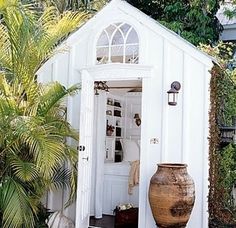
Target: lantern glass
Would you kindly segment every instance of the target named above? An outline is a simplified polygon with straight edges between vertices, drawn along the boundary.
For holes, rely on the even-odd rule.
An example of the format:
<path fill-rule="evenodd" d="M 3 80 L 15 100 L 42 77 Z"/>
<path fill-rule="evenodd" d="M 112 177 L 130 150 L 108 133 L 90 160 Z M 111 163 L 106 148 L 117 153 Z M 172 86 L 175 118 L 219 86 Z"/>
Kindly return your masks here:
<path fill-rule="evenodd" d="M 178 93 L 174 92 L 169 92 L 168 95 L 168 104 L 172 106 L 176 106 L 177 104 L 178 97 Z"/>

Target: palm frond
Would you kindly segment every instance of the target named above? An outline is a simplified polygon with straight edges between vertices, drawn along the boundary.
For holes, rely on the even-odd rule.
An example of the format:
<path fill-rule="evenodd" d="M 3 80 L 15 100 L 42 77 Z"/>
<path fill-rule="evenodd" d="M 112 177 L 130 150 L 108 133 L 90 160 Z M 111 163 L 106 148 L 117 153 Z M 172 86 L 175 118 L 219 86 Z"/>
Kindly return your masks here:
<path fill-rule="evenodd" d="M 3 209 L 3 218 L 2 225 L 3 223 L 3 228 L 10 228 L 8 227 L 16 228 L 23 227 L 30 228 L 34 227 L 34 216 L 30 203 L 30 199 L 27 194 L 27 192 L 20 183 L 11 178 L 9 178 L 5 180 L 6 181 L 2 184 L 1 189 L 2 204 L 1 206 Z"/>
<path fill-rule="evenodd" d="M 10 42 L 8 33 L 6 27 L 2 24 L 0 24 L 0 47 L 1 45 L 0 52 L 0 65 L 5 67 L 6 68 L 10 68 L 11 66 L 11 55 L 10 48 L 11 44 Z"/>
<path fill-rule="evenodd" d="M 62 41 L 66 36 L 84 23 L 88 17 L 88 14 L 83 12 L 69 12 L 71 11 L 65 12 L 62 16 L 57 9 L 58 8 L 51 6 L 53 7 L 46 8 L 44 14 L 40 17 L 39 22 L 41 26 L 41 32 L 39 33 L 39 37 L 35 38 L 39 41 L 37 42 L 38 52 L 38 59 L 41 60 L 41 64 L 47 59 L 53 55 L 54 53 L 56 45 Z"/>
<path fill-rule="evenodd" d="M 66 207 L 70 205 L 74 202 L 76 198 L 77 182 L 77 169 L 75 163 L 73 163 L 75 164 L 70 166 L 71 168 L 70 183 L 70 192 L 68 200 L 65 205 L 65 207 Z"/>
<path fill-rule="evenodd" d="M 70 94 L 70 95 L 78 91 L 78 86 L 74 86 L 67 89 L 56 81 L 48 86 L 40 98 L 40 100 L 38 110 L 38 115 L 41 116 L 45 116 L 51 108 L 55 106 L 59 102 L 61 102 L 63 98 L 64 98 Z"/>
<path fill-rule="evenodd" d="M 64 188 L 69 188 L 70 186 L 71 170 L 64 168 L 66 167 L 61 167 L 56 169 L 53 177 L 51 182 L 49 186 L 49 189 L 53 191 L 56 190 Z"/>
<path fill-rule="evenodd" d="M 96 12 L 100 10 L 104 7 L 105 4 L 106 6 L 107 0 L 93 0 L 90 5 L 92 6 L 90 6 L 91 10 L 92 10 Z"/>
<path fill-rule="evenodd" d="M 14 154 L 15 151 L 12 152 L 14 153 L 9 153 L 7 156 L 9 160 L 10 167 L 12 170 L 15 176 L 15 177 L 19 178 L 22 182 L 27 182 L 32 181 L 38 178 L 39 174 L 38 170 L 35 165 L 34 163 L 29 162 L 21 160 L 18 156 Z"/>
<path fill-rule="evenodd" d="M 72 127 L 65 119 L 66 117 L 65 118 L 66 113 L 62 114 L 64 113 L 60 111 L 60 107 L 58 107 L 58 109 L 54 107 L 52 111 L 49 113 L 51 114 L 45 117 L 47 124 L 54 127 L 58 130 L 57 133 L 59 135 L 65 139 L 65 138 L 69 138 L 73 139 L 77 141 L 79 140 L 79 136 L 78 132 L 74 129 Z M 59 112 L 58 110 L 59 108 Z"/>
<path fill-rule="evenodd" d="M 72 166 L 76 164 L 77 164 L 78 160 L 78 150 L 75 148 L 71 146 L 67 145 L 66 146 L 66 151 L 65 151 L 67 159 Z"/>
<path fill-rule="evenodd" d="M 6 98 L 0 96 L 0 117 L 3 118 L 9 116 L 11 116 L 14 112 L 15 114 L 15 110 L 14 106 L 11 105 L 11 102 L 6 100 Z"/>
<path fill-rule="evenodd" d="M 18 0 L 0 0 L 0 12 L 4 10 L 6 10 L 6 8 L 13 6 L 15 6 L 18 2 Z"/>
<path fill-rule="evenodd" d="M 37 168 L 42 175 L 48 178 L 52 176 L 54 170 L 58 165 L 62 164 L 65 158 L 64 154 L 65 146 L 63 143 L 63 137 L 62 137 L 56 133 L 56 130 L 49 126 L 40 126 L 42 127 L 36 126 L 34 128 L 32 120 L 26 124 L 18 124 L 16 131 L 19 135 L 19 141 L 24 144 L 29 148 L 29 153 L 34 157 L 34 161 Z"/>

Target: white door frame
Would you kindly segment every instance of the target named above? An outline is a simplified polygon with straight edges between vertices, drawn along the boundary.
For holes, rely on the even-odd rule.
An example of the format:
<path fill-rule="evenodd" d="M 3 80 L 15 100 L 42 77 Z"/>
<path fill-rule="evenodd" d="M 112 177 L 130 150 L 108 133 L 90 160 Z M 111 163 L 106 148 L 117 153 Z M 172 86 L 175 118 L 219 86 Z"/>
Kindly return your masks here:
<path fill-rule="evenodd" d="M 83 68 L 82 70 L 86 70 L 92 77 L 96 81 L 102 81 L 125 80 L 133 80 L 142 79 L 142 118 L 141 138 L 140 145 L 140 182 L 139 187 L 143 189 L 139 193 L 139 227 L 141 227 L 141 224 L 146 224 L 146 217 L 147 195 L 147 180 L 144 181 L 145 177 L 145 166 L 146 162 L 145 153 L 143 153 L 143 148 L 146 148 L 148 142 L 146 139 L 144 142 L 144 132 L 147 132 L 146 119 L 149 117 L 145 116 L 147 112 L 145 112 L 146 108 L 146 104 L 148 104 L 147 96 L 143 96 L 143 95 L 148 89 L 148 82 L 150 78 L 154 77 L 154 73 L 155 71 L 153 66 L 129 64 L 112 63 L 112 64 L 97 65 L 95 66 Z"/>

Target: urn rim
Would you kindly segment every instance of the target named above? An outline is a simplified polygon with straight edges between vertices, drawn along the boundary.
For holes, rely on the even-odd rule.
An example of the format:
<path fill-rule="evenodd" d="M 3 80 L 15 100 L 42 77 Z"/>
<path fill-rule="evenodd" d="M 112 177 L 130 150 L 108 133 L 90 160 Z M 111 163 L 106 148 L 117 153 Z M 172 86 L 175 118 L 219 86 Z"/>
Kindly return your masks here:
<path fill-rule="evenodd" d="M 187 164 L 183 163 L 158 163 L 157 165 L 158 167 L 171 168 L 186 168 L 189 166 Z"/>

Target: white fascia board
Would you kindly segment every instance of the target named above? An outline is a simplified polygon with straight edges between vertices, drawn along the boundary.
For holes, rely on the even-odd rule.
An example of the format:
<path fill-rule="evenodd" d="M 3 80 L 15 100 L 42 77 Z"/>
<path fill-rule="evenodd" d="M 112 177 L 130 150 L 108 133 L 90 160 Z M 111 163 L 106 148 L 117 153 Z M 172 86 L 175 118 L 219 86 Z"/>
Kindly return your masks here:
<path fill-rule="evenodd" d="M 196 47 L 192 44 L 174 32 L 162 25 L 157 21 L 148 16 L 138 9 L 132 6 L 128 3 L 124 1 L 118 0 L 114 0 L 120 3 L 118 4 L 119 9 L 130 16 L 134 17 L 138 20 L 140 24 L 142 24 L 160 36 L 167 40 L 174 45 L 179 47 L 186 51 L 189 55 L 203 63 L 205 65 L 211 67 L 212 65 L 212 61 L 215 62 L 217 61 L 212 57 L 203 52 Z"/>

